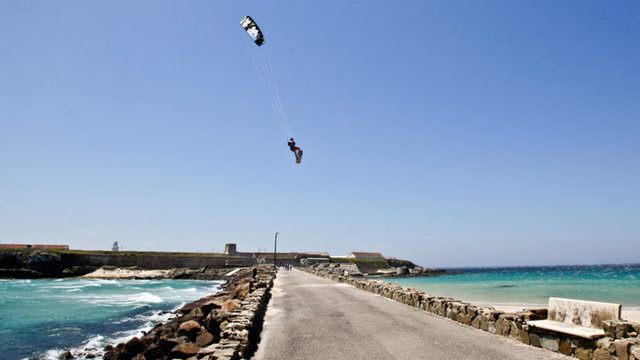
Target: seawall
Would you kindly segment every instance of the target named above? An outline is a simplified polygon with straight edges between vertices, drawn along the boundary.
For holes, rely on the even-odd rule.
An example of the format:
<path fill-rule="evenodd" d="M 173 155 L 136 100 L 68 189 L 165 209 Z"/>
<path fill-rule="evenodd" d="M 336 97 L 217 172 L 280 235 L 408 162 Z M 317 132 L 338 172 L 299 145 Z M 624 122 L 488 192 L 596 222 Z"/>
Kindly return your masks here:
<path fill-rule="evenodd" d="M 48 278 L 74 276 L 79 276 L 93 271 L 102 266 L 127 267 L 137 267 L 143 269 L 152 270 L 182 268 L 198 269 L 206 267 L 211 268 L 240 267 L 254 266 L 257 260 L 252 256 L 238 256 L 214 254 L 167 253 L 157 252 L 121 252 L 117 253 L 105 252 L 77 251 L 56 251 L 36 249 L 28 250 L 8 250 L 0 251 L 0 277 L 13 278 Z"/>
<path fill-rule="evenodd" d="M 149 270 L 179 268 L 199 268 L 207 266 L 216 267 L 232 267 L 251 266 L 256 264 L 255 259 L 251 257 L 223 256 L 190 255 L 139 254 L 121 253 L 123 254 L 71 254 L 61 253 L 61 259 L 62 263 L 65 268 L 76 266 L 93 266 L 98 267 L 105 266 L 128 267 L 134 266 Z"/>

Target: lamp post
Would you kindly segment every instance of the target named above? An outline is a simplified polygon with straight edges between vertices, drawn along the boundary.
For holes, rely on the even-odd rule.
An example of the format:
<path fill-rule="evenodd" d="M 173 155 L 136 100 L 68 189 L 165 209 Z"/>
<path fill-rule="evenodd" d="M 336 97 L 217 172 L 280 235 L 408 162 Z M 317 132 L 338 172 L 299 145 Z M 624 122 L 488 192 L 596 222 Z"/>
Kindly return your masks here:
<path fill-rule="evenodd" d="M 277 259 L 276 261 L 277 255 L 276 256 L 277 251 L 277 240 L 279 233 L 277 232 L 275 233 L 274 246 L 274 265 L 277 271 Z"/>

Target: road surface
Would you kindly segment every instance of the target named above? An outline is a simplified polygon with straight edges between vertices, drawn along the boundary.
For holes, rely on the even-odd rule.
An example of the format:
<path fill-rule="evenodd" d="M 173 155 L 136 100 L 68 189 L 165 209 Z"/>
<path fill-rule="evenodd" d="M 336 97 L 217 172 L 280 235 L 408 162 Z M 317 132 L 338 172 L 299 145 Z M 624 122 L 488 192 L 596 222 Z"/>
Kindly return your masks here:
<path fill-rule="evenodd" d="M 272 291 L 273 295 L 266 312 L 262 338 L 253 360 L 287 360 L 342 359 L 348 360 L 429 359 L 439 360 L 454 359 L 492 360 L 499 359 L 569 359 L 568 357 L 469 327 L 364 291 L 346 284 L 338 283 L 297 270 L 280 270 L 278 274 Z"/>

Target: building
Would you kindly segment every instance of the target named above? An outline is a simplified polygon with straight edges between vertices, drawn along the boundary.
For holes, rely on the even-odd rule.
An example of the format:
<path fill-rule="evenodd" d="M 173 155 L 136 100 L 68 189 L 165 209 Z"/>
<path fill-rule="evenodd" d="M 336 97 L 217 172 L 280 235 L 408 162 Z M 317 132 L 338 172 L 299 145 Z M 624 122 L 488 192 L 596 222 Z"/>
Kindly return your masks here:
<path fill-rule="evenodd" d="M 117 241 L 115 242 L 114 243 L 112 247 L 112 251 L 114 252 L 116 252 L 120 251 L 120 247 Z"/>
<path fill-rule="evenodd" d="M 237 249 L 237 245 L 234 243 L 226 243 L 224 249 L 224 254 L 227 255 L 238 255 Z"/>
<path fill-rule="evenodd" d="M 362 260 L 379 261 L 385 261 L 386 259 L 381 253 L 375 252 L 351 252 L 349 256 L 347 257 L 350 259 Z"/>

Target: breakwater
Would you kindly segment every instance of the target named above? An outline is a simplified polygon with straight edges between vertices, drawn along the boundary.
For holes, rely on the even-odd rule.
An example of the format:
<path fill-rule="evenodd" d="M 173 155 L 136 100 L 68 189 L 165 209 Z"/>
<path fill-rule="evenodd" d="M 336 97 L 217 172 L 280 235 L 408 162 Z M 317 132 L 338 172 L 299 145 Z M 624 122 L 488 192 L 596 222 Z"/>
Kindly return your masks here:
<path fill-rule="evenodd" d="M 527 321 L 547 319 L 547 308 L 529 309 L 514 313 L 506 313 L 490 307 L 476 305 L 451 298 L 431 295 L 419 290 L 403 288 L 399 285 L 380 281 L 345 276 L 340 272 L 330 268 L 326 269 L 320 265 L 301 269 L 310 273 L 336 281 L 348 284 L 358 288 L 451 320 L 481 330 L 501 336 L 507 337 L 525 344 L 542 348 L 580 359 L 589 360 L 640 360 L 640 324 L 635 324 L 624 321 L 609 321 L 604 324 L 606 337 L 596 340 L 587 339 L 528 326 Z"/>
<path fill-rule="evenodd" d="M 195 358 L 209 360 L 229 360 L 249 357 L 256 345 L 261 330 L 263 317 L 269 298 L 275 274 L 271 268 L 265 267 L 241 269 L 235 276 L 235 280 L 226 283 L 224 290 L 183 306 L 178 312 L 178 316 L 166 323 L 155 327 L 142 337 L 135 337 L 128 341 L 106 349 L 105 360 L 154 359 L 180 359 Z"/>

